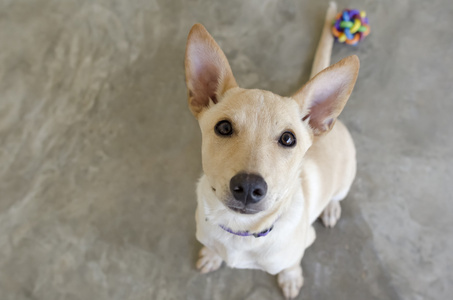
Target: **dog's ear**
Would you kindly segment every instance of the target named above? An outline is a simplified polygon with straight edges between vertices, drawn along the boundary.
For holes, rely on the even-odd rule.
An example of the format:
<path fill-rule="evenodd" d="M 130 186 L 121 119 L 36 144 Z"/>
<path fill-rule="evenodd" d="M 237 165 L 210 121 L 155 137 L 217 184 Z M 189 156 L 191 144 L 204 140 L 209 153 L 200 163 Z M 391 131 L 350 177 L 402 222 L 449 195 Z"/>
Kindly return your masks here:
<path fill-rule="evenodd" d="M 320 72 L 302 87 L 293 97 L 298 102 L 302 109 L 302 120 L 307 120 L 315 135 L 321 135 L 330 131 L 333 127 L 337 118 L 343 109 L 352 91 L 357 78 L 360 64 L 357 56 L 353 55 L 346 58 Z"/>
<path fill-rule="evenodd" d="M 201 24 L 195 24 L 192 28 L 189 34 L 186 48 L 185 59 L 186 84 L 188 89 L 188 100 L 190 109 L 196 118 L 202 110 L 210 105 L 210 102 L 217 103 L 221 97 L 227 90 L 237 86 L 236 82 L 226 57 L 216 42 Z"/>

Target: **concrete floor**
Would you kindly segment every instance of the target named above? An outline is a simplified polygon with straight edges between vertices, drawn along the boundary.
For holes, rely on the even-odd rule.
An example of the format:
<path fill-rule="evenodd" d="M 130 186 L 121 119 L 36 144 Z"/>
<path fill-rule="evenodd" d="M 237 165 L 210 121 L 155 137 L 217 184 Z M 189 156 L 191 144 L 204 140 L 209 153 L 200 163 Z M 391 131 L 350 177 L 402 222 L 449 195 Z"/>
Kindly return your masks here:
<path fill-rule="evenodd" d="M 307 80 L 328 1 L 289 0 L 175 1 L 153 0 L 119 1 L 10 1 L 0 2 L 0 300 L 50 299 L 282 299 L 275 277 L 259 271 L 223 268 L 209 275 L 198 275 L 194 265 L 200 245 L 195 238 L 195 182 L 201 173 L 199 128 L 187 107 L 183 68 L 185 41 L 191 24 L 202 22 L 224 49 L 240 86 L 266 89 L 288 96 Z M 446 0 L 356 1 L 339 1 L 339 6 L 366 9 L 372 23 L 372 34 L 358 47 L 334 46 L 333 62 L 353 53 L 361 58 L 361 70 L 355 90 L 341 118 L 349 127 L 358 149 L 358 174 L 349 196 L 343 203 L 343 216 L 336 228 L 329 230 L 317 224 L 317 239 L 304 258 L 305 285 L 298 299 L 449 299 L 453 291 L 453 130 L 451 126 L 453 69 L 453 2 Z"/>

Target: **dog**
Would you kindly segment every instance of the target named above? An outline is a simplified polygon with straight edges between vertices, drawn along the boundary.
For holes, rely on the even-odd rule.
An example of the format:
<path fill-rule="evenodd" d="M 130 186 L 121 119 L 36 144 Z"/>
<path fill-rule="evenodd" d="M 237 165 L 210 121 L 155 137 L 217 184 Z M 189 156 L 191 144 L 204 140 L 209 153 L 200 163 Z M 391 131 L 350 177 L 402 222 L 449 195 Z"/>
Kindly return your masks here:
<path fill-rule="evenodd" d="M 352 91 L 358 75 L 359 61 L 358 56 L 350 56 L 329 67 L 333 40 L 330 30 L 331 21 L 336 13 L 336 5 L 332 2 L 327 11 L 326 20 L 314 60 L 311 79 L 291 97 L 283 97 L 264 90 L 239 88 L 237 84 L 225 54 L 204 27 L 200 24 L 195 24 L 189 33 L 185 56 L 185 67 L 189 108 L 199 123 L 202 135 L 202 158 L 203 174 L 197 185 L 196 237 L 203 245 L 196 266 L 203 274 L 219 268 L 224 260 L 232 268 L 260 269 L 274 275 L 278 273 L 278 282 L 285 297 L 291 299 L 297 296 L 303 284 L 301 262 L 305 249 L 313 243 L 316 235 L 312 224 L 320 217 L 326 227 L 334 227 L 341 214 L 340 200 L 346 197 L 356 174 L 356 156 L 354 143 L 345 125 L 337 120 Z"/>

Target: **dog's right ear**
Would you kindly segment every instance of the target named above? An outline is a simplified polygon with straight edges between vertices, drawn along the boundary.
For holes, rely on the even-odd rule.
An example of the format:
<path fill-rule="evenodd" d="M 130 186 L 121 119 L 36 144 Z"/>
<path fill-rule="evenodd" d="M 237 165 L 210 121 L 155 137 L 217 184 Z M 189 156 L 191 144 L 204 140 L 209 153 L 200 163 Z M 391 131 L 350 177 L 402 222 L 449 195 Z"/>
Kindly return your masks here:
<path fill-rule="evenodd" d="M 194 116 L 198 117 L 199 113 L 210 105 L 211 100 L 215 105 L 227 90 L 237 86 L 236 82 L 226 57 L 216 42 L 201 24 L 195 24 L 192 28 L 189 34 L 186 48 L 185 59 L 186 84 L 188 89 L 188 97 L 189 107 Z"/>

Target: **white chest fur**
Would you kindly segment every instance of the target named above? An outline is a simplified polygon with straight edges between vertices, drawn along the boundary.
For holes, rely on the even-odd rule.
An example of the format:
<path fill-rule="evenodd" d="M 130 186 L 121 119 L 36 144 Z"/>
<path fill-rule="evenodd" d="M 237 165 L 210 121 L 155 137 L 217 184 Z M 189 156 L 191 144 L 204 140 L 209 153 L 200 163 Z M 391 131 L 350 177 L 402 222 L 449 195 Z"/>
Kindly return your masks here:
<path fill-rule="evenodd" d="M 204 175 L 200 180 L 197 191 L 198 195 L 198 206 L 196 215 L 197 227 L 197 239 L 203 244 L 218 254 L 231 267 L 237 268 L 258 269 L 274 274 L 297 263 L 302 257 L 307 244 L 307 239 L 314 240 L 314 231 L 303 214 L 307 213 L 301 193 L 292 200 L 291 208 L 276 218 L 273 230 L 265 236 L 261 237 L 235 235 L 222 229 L 219 225 L 230 224 L 243 224 L 244 228 L 232 230 L 247 230 L 247 217 L 251 227 L 257 216 L 251 215 L 240 215 L 229 210 L 218 200 L 214 198 L 206 179 Z M 236 217 L 237 222 L 232 221 Z"/>

